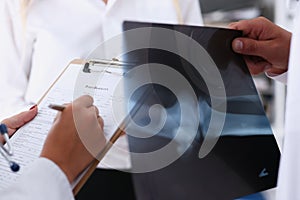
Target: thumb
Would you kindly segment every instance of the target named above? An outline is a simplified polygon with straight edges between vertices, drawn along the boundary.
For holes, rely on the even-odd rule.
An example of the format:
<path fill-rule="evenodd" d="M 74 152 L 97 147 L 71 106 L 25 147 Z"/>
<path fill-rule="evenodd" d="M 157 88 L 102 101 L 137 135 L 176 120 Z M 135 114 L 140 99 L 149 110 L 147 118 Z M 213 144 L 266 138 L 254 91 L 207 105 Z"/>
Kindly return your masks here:
<path fill-rule="evenodd" d="M 265 52 L 268 52 L 266 48 L 269 46 L 266 43 L 266 41 L 260 41 L 248 38 L 236 38 L 232 43 L 232 47 L 235 52 L 246 55 L 250 55 L 255 56 L 264 57 Z"/>
<path fill-rule="evenodd" d="M 7 127 L 10 135 L 16 131 L 16 129 L 20 128 L 22 126 L 33 119 L 37 114 L 37 106 L 33 107 L 29 111 L 25 111 L 13 116 L 2 121 Z"/>

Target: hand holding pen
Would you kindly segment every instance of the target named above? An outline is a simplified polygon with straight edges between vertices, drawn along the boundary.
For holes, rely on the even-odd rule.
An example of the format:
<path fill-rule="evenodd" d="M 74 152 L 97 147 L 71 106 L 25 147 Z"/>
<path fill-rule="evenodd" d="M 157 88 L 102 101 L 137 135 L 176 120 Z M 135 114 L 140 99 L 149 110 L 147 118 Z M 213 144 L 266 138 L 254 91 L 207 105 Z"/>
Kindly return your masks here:
<path fill-rule="evenodd" d="M 99 115 L 99 111 L 93 104 L 93 99 L 89 96 L 85 95 L 75 100 L 73 103 L 64 105 L 56 117 L 46 139 L 40 156 L 53 161 L 66 175 L 71 184 L 80 172 L 86 168 L 90 164 L 93 159 L 93 154 L 101 150 L 105 145 L 106 141 L 103 132 L 103 120 Z M 6 119 L 1 122 L 4 128 L 2 132 L 5 132 L 6 138 L 12 135 L 16 130 L 35 117 L 37 113 L 37 107 L 35 106 L 28 111 L 19 114 L 10 118 Z M 17 171 L 18 167 L 10 159 L 6 152 L 10 152 L 9 148 L 3 151 L 13 171 Z M 6 139 L 0 136 L 0 141 L 2 145 Z M 8 127 L 6 130 L 4 126 Z"/>
<path fill-rule="evenodd" d="M 101 140 L 101 134 L 103 137 L 103 121 L 101 117 L 99 116 L 99 112 L 97 108 L 95 107 L 96 112 L 98 121 L 102 128 L 99 137 L 99 132 L 98 135 L 98 141 L 95 136 L 89 135 L 88 135 L 82 138 L 84 143 L 88 149 L 89 151 L 94 157 L 93 161 L 90 164 L 87 170 L 81 179 L 73 189 L 73 194 L 76 195 L 80 190 L 91 175 L 98 165 L 101 159 L 103 159 L 106 154 L 121 135 L 125 134 L 123 130 L 127 126 L 123 123 L 120 124 L 120 125 L 106 144 L 105 145 L 106 140 L 104 139 Z M 49 108 L 62 112 L 67 109 L 67 105 L 51 104 L 50 103 Z M 91 143 L 86 143 L 87 140 L 92 142 L 95 145 L 91 145 Z M 88 124 L 89 120 L 85 118 L 84 119 Z M 73 116 L 78 116 L 79 113 L 78 113 Z M 94 146 L 94 148 L 90 147 Z"/>
<path fill-rule="evenodd" d="M 56 117 L 47 137 L 42 151 L 41 156 L 50 159 L 60 167 L 66 175 L 71 184 L 77 176 L 92 162 L 98 152 L 105 146 L 106 142 L 103 132 L 103 120 L 99 115 L 99 111 L 93 104 L 93 98 L 87 95 L 85 95 L 80 97 L 71 103 L 62 105 L 48 106 L 51 108 L 62 112 L 57 113 Z"/>

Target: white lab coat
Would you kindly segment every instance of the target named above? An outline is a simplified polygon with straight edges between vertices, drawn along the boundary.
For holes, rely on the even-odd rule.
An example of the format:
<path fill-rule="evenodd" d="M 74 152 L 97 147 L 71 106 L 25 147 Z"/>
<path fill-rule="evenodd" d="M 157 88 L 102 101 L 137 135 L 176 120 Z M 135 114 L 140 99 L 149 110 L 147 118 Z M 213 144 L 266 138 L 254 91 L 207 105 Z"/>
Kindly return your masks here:
<path fill-rule="evenodd" d="M 294 23 L 294 27 L 292 39 L 288 72 L 287 91 L 286 113 L 285 126 L 285 132 L 283 148 L 280 166 L 278 182 L 277 193 L 277 200 L 300 200 L 300 142 L 300 130 L 299 125 L 300 119 L 299 115 L 300 111 L 300 81 L 299 77 L 300 71 L 300 6 L 298 2 L 297 11 L 297 15 Z"/>
<path fill-rule="evenodd" d="M 70 200 L 74 199 L 72 192 L 71 186 L 66 176 L 60 168 L 55 164 L 51 161 L 45 158 L 39 158 L 27 168 L 27 170 L 20 178 L 17 182 L 4 190 L 0 191 L 0 198 L 4 200 L 65 200 Z"/>
<path fill-rule="evenodd" d="M 198 0 L 127 0 L 109 0 L 106 6 L 102 0 L 50 0 L 38 1 L 32 0 L 33 4 L 29 7 L 28 14 L 26 21 L 26 27 L 22 28 L 22 22 L 20 14 L 20 0 L 1 0 L 0 3 L 0 23 L 0 71 L 1 76 L 0 81 L 1 91 L 5 91 L 5 95 L 0 95 L 0 118 L 13 114 L 14 110 L 18 113 L 22 109 L 30 106 L 38 101 L 69 62 L 75 58 L 85 58 L 101 43 L 122 32 L 122 22 L 125 20 L 168 23 L 178 23 L 179 15 L 173 2 L 179 2 L 181 17 L 184 24 L 198 25 L 202 24 L 199 2 Z M 105 157 L 102 161 L 100 165 L 105 168 L 122 169 L 128 169 L 131 167 L 126 136 L 122 136 L 115 144 L 113 148 Z"/>
<path fill-rule="evenodd" d="M 0 119 L 19 111 L 37 102 L 69 62 L 75 58 L 86 58 L 93 49 L 102 42 L 122 32 L 121 25 L 123 20 L 130 20 L 150 22 L 170 23 L 177 24 L 180 18 L 173 0 L 109 0 L 107 6 L 100 0 L 68 0 L 34 1 L 29 8 L 25 26 L 21 21 L 19 0 L 0 0 L 0 82 L 1 90 L 5 91 L 5 95 L 0 95 Z M 22 179 L 9 190 L 5 191 L 6 199 L 72 199 L 71 191 L 69 186 L 60 170 L 52 163 L 39 159 Z M 198 0 L 178 0 L 183 23 L 193 25 L 203 25 Z M 112 149 L 101 162 L 104 167 L 119 168 L 130 168 L 129 155 L 116 155 Z M 124 137 L 118 140 L 117 145 L 127 148 Z M 0 198 L 2 199 L 4 191 L 0 193 Z"/>

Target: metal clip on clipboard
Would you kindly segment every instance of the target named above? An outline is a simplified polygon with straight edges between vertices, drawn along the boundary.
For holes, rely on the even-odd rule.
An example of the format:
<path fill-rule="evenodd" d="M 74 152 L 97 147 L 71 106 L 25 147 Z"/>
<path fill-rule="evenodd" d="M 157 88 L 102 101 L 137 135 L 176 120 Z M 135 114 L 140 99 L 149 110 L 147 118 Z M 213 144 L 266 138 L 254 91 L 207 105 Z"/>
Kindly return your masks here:
<path fill-rule="evenodd" d="M 117 60 L 119 59 L 114 58 L 110 60 L 103 59 L 99 60 L 95 59 L 91 60 L 89 60 L 85 63 L 83 68 L 83 72 L 88 73 L 95 73 L 93 72 L 100 73 L 108 73 L 122 76 L 126 73 L 121 73 L 113 72 L 107 69 L 101 70 L 99 70 L 93 69 L 93 66 L 98 65 L 107 65 L 107 68 L 112 68 L 110 67 L 117 68 L 125 68 L 133 65 L 133 63 L 130 63 Z"/>

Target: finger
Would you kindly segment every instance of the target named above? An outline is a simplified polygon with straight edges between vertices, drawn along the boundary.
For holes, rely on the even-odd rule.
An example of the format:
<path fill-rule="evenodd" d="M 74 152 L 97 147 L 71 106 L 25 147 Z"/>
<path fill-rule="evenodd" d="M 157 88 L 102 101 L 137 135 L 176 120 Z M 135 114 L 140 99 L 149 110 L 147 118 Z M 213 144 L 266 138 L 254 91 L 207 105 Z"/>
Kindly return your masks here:
<path fill-rule="evenodd" d="M 31 109 L 32 110 L 21 112 L 21 113 L 6 119 L 1 122 L 5 124 L 7 124 L 6 125 L 8 129 L 10 134 L 12 134 L 14 131 L 22 126 L 33 119 L 37 114 L 38 109 L 37 106 L 36 106 Z"/>
<path fill-rule="evenodd" d="M 89 107 L 93 105 L 93 98 L 91 96 L 87 95 L 82 95 L 84 96 L 81 96 L 74 101 L 73 103 L 79 106 L 84 107 Z"/>
<path fill-rule="evenodd" d="M 232 47 L 235 52 L 245 55 L 259 56 L 260 57 L 265 58 L 267 57 L 267 53 L 270 46 L 269 42 L 267 41 L 258 41 L 253 39 L 247 38 L 236 38 L 232 43 Z"/>
<path fill-rule="evenodd" d="M 57 113 L 54 119 L 53 118 L 53 123 L 57 121 L 60 117 L 61 116 L 61 112 L 57 112 Z"/>
<path fill-rule="evenodd" d="M 239 22 L 233 22 L 229 24 L 228 23 L 228 28 L 237 30 L 237 25 L 238 27 Z"/>
<path fill-rule="evenodd" d="M 256 59 L 249 57 L 245 57 L 245 61 L 248 67 L 251 74 L 256 75 L 261 73 L 265 71 L 270 68 L 271 68 L 271 64 L 268 62 L 261 59 Z"/>
<path fill-rule="evenodd" d="M 99 110 L 96 106 L 93 106 L 89 108 L 92 109 L 93 109 L 96 115 L 98 122 L 100 125 L 103 130 L 104 124 L 102 117 L 101 118 L 99 114 Z"/>
<path fill-rule="evenodd" d="M 233 22 L 228 25 L 229 28 L 237 30 L 243 30 L 241 31 L 248 33 L 246 32 L 250 32 L 250 28 L 249 25 L 251 22 L 251 20 L 242 20 L 238 22 Z"/>
<path fill-rule="evenodd" d="M 98 122 L 100 125 L 103 130 L 104 125 L 104 122 L 101 116 L 98 115 L 97 118 Z"/>
<path fill-rule="evenodd" d="M 95 111 L 97 116 L 99 116 L 99 109 L 95 106 L 92 107 L 96 110 Z"/>
<path fill-rule="evenodd" d="M 272 22 L 267 19 L 263 17 L 260 17 L 256 18 L 248 20 L 241 20 L 241 21 L 230 24 L 229 24 L 231 28 L 243 31 L 243 34 L 246 35 L 251 35 L 256 37 L 259 36 L 264 33 L 265 30 L 272 26 Z"/>
<path fill-rule="evenodd" d="M 89 106 L 88 110 L 90 113 L 96 115 L 94 116 L 99 116 L 99 109 L 95 106 L 94 105 L 90 107 Z"/>

